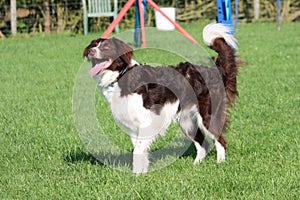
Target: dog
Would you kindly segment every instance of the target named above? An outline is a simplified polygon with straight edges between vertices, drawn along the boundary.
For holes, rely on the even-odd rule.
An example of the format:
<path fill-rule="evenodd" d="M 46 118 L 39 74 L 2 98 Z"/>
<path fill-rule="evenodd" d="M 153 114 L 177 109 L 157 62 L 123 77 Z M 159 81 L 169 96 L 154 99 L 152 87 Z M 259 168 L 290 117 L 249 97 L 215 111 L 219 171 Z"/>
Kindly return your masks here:
<path fill-rule="evenodd" d="M 115 121 L 123 127 L 129 135 L 134 148 L 133 153 L 133 173 L 147 173 L 149 164 L 148 153 L 150 145 L 159 135 L 163 135 L 172 121 L 177 121 L 183 132 L 194 142 L 197 152 L 194 164 L 201 162 L 206 156 L 210 144 L 207 139 L 213 140 L 217 154 L 217 163 L 225 161 L 226 141 L 224 137 L 224 133 L 229 122 L 228 117 L 228 108 L 233 106 L 237 95 L 237 81 L 238 67 L 236 62 L 235 53 L 237 46 L 237 40 L 230 32 L 230 28 L 225 24 L 213 23 L 206 26 L 203 30 L 203 39 L 206 45 L 218 53 L 215 63 L 212 67 L 201 66 L 187 62 L 180 63 L 176 66 L 164 66 L 152 67 L 148 65 L 142 65 L 133 60 L 133 49 L 124 42 L 114 37 L 109 39 L 100 38 L 92 41 L 85 49 L 83 55 L 93 64 L 89 74 L 93 77 L 98 77 L 99 85 L 104 96 L 108 102 Z"/>

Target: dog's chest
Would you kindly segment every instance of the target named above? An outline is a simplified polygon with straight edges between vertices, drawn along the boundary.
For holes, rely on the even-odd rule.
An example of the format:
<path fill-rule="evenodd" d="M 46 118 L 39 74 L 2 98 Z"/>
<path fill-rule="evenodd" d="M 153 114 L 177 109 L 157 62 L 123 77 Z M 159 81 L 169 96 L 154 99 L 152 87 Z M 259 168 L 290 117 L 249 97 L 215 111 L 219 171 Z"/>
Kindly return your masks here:
<path fill-rule="evenodd" d="M 129 134 L 134 133 L 142 132 L 146 134 L 152 135 L 163 134 L 172 121 L 176 118 L 179 102 L 169 103 L 162 105 L 161 104 L 162 108 L 160 114 L 156 114 L 149 109 L 146 109 L 143 105 L 143 99 L 141 95 L 134 93 L 125 96 L 121 96 L 121 90 L 116 83 L 113 88 L 108 87 L 102 89 L 102 92 L 109 104 L 113 117 L 117 123 L 126 129 Z"/>
<path fill-rule="evenodd" d="M 121 96 L 121 91 L 116 82 L 116 84 L 112 88 L 111 86 L 102 89 L 102 93 L 108 102 L 112 113 L 113 117 L 118 124 L 124 127 L 127 131 L 132 132 L 136 132 L 140 127 L 149 125 L 151 122 L 151 115 L 150 110 L 143 108 L 143 101 L 142 96 L 135 93 L 125 96 Z"/>

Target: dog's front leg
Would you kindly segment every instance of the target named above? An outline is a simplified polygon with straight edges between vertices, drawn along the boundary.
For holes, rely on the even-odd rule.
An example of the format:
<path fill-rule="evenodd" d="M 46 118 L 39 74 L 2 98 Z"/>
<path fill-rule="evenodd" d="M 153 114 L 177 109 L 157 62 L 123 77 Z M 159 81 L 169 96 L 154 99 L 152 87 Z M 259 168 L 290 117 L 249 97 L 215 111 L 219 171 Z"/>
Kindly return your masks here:
<path fill-rule="evenodd" d="M 148 150 L 150 146 L 154 139 L 155 138 L 141 138 L 137 137 L 135 138 L 131 138 L 132 142 L 134 146 L 133 157 L 133 172 L 137 174 L 144 173 L 146 173 L 148 170 L 149 163 L 148 154 Z"/>

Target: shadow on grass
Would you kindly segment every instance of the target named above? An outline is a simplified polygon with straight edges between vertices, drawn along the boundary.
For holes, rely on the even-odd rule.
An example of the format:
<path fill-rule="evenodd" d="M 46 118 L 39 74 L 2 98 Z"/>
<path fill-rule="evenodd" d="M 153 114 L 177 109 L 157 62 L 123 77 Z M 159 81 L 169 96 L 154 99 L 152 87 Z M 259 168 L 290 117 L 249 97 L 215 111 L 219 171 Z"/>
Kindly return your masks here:
<path fill-rule="evenodd" d="M 130 166 L 132 162 L 132 153 L 129 152 L 118 155 L 110 154 L 107 153 L 103 154 L 97 153 L 99 154 L 86 152 L 84 150 L 80 149 L 76 149 L 76 150 L 69 153 L 64 159 L 64 161 L 70 164 L 74 164 L 84 162 L 88 163 L 92 165 L 98 165 L 102 166 L 107 165 L 111 165 L 118 168 L 121 166 Z"/>
<path fill-rule="evenodd" d="M 132 153 L 130 152 L 124 153 L 117 156 L 112 154 L 108 154 L 106 153 L 105 155 L 95 154 L 90 153 L 78 148 L 78 149 L 75 150 L 69 153 L 63 160 L 69 164 L 83 163 L 82 162 L 91 164 L 92 165 L 97 165 L 101 166 L 110 165 L 121 169 L 125 166 L 127 170 L 131 168 L 132 162 Z M 156 156 L 155 157 L 155 161 L 164 159 L 164 155 L 169 154 L 173 154 L 171 153 L 179 149 L 175 148 L 166 148 L 163 152 L 157 153 L 159 152 L 152 152 L 152 155 Z M 191 157 L 195 158 L 196 156 L 196 150 L 194 145 L 190 145 L 188 149 L 180 156 L 177 158 L 180 159 L 193 156 Z M 152 160 L 150 155 L 150 160 Z"/>
<path fill-rule="evenodd" d="M 100 165 L 104 165 L 104 164 L 97 160 L 92 154 L 85 152 L 84 151 L 80 149 L 76 149 L 75 151 L 69 153 L 64 159 L 67 163 L 72 163 L 87 162 L 93 165 L 97 165 L 96 164 Z"/>
<path fill-rule="evenodd" d="M 182 156 L 179 157 L 182 158 L 190 157 L 193 156 L 191 157 L 196 158 L 196 149 L 194 145 L 192 143 L 189 148 L 184 152 Z"/>

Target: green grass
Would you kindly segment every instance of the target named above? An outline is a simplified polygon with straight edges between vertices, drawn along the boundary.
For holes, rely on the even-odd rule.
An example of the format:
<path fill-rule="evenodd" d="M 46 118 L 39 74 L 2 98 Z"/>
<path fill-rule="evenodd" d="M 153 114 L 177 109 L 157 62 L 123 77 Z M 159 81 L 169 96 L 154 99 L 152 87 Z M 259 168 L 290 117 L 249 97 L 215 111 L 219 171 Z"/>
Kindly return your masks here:
<path fill-rule="evenodd" d="M 300 99 L 300 27 L 300 23 L 282 24 L 281 31 L 277 32 L 275 23 L 240 25 L 236 35 L 240 42 L 238 54 L 248 65 L 241 68 L 238 80 L 240 97 L 236 107 L 231 114 L 231 126 L 226 136 L 228 143 L 227 161 L 221 164 L 216 164 L 216 155 L 213 150 L 202 164 L 193 166 L 194 153 L 182 157 L 172 164 L 160 170 L 154 171 L 145 175 L 137 176 L 129 172 L 120 171 L 98 163 L 85 148 L 81 141 L 74 124 L 72 108 L 72 99 L 74 82 L 78 71 L 83 61 L 81 55 L 84 47 L 98 35 L 92 34 L 87 37 L 69 34 L 0 40 L 0 153 L 0 199 L 7 199 L 208 199 L 299 199 L 299 177 L 300 165 L 299 161 Z M 112 140 L 119 141 L 128 152 L 132 149 L 127 136 L 116 127 L 111 119 L 109 109 L 105 111 L 106 126 L 111 127 L 108 131 Z M 201 25 L 192 24 L 185 29 L 201 42 Z M 149 55 L 138 51 L 136 58 L 145 58 Z M 158 61 L 172 64 L 173 60 L 168 57 Z M 156 148 L 163 146 L 164 141 L 156 143 Z M 106 105 L 102 100 L 97 107 Z M 96 99 L 102 99 L 98 93 Z"/>

